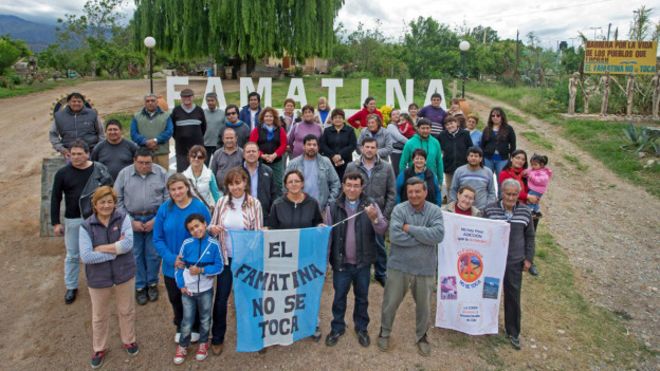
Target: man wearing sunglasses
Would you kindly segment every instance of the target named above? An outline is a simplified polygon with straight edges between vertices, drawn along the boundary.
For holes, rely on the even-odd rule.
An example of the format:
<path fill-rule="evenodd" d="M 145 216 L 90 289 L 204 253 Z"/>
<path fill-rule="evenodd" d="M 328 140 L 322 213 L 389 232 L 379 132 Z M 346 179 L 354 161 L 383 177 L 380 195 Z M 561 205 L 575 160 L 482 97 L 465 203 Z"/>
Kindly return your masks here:
<path fill-rule="evenodd" d="M 153 162 L 168 170 L 169 168 L 169 141 L 172 136 L 173 128 L 172 121 L 169 114 L 161 109 L 157 103 L 157 96 L 154 94 L 145 95 L 144 102 L 144 108 L 135 114 L 131 122 L 131 139 L 140 147 L 145 147 L 153 152 Z"/>
<path fill-rule="evenodd" d="M 236 134 L 236 139 L 238 147 L 243 148 L 246 143 L 248 142 L 250 133 L 250 128 L 248 124 L 244 122 L 239 119 L 239 111 L 238 106 L 231 104 L 226 107 L 225 112 L 225 119 L 219 133 L 219 143 L 218 148 L 223 147 L 224 145 L 223 140 L 224 130 L 227 128 L 232 128 Z"/>

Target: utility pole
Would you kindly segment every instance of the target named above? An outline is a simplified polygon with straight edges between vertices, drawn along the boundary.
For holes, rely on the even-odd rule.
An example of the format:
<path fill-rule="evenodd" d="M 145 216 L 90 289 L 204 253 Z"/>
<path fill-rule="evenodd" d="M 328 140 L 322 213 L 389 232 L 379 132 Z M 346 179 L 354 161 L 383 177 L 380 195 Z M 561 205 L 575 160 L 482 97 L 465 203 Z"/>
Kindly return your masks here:
<path fill-rule="evenodd" d="M 596 40 L 596 30 L 602 30 L 602 27 L 589 27 L 590 30 L 593 30 L 594 33 L 593 40 Z"/>
<path fill-rule="evenodd" d="M 610 39 L 610 34 L 612 23 L 609 23 L 608 26 L 607 37 L 607 41 L 611 40 Z"/>

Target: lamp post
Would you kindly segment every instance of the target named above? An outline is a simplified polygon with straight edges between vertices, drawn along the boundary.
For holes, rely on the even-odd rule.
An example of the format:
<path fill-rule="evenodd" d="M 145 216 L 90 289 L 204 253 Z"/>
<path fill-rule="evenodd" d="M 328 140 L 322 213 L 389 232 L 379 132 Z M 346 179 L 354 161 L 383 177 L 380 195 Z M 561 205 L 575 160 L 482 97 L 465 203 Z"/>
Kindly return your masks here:
<path fill-rule="evenodd" d="M 459 43 L 459 48 L 461 52 L 462 77 L 462 98 L 464 98 L 466 74 L 465 65 L 465 56 L 466 52 L 470 49 L 470 45 L 471 46 L 469 42 L 465 40 L 464 40 Z"/>
<path fill-rule="evenodd" d="M 153 94 L 153 56 L 152 58 L 153 51 L 154 46 L 155 48 L 156 42 L 155 38 L 151 36 L 147 36 L 144 40 L 144 45 L 148 48 L 149 54 L 149 71 L 150 89 L 150 93 Z"/>

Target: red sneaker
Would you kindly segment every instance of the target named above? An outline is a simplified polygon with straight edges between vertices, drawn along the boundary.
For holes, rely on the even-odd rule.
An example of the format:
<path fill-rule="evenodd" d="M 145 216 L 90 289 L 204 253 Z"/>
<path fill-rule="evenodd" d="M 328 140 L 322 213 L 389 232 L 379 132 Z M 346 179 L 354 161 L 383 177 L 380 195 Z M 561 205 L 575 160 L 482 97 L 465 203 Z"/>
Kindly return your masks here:
<path fill-rule="evenodd" d="M 208 355 L 208 352 L 209 346 L 208 342 L 204 342 L 199 344 L 195 357 L 197 361 L 202 361 L 206 359 Z"/>
<path fill-rule="evenodd" d="M 180 365 L 184 362 L 187 355 L 187 349 L 179 345 L 177 345 L 175 356 L 173 360 L 173 361 L 176 365 Z"/>

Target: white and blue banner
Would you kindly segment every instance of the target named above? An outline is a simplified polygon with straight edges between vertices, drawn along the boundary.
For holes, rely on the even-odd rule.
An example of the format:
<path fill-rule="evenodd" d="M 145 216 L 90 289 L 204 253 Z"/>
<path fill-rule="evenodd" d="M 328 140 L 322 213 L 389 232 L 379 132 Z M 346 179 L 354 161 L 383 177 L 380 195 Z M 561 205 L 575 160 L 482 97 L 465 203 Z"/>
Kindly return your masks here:
<path fill-rule="evenodd" d="M 498 334 L 498 316 L 508 251 L 510 227 L 508 222 L 466 216 L 443 211 L 443 217 L 445 232 L 443 241 L 439 244 L 438 259 L 438 276 L 436 326 L 455 330 L 472 335 L 491 334 Z"/>
<path fill-rule="evenodd" d="M 272 345 L 289 345 L 314 334 L 317 325 L 321 296 L 326 272 L 328 241 L 331 227 L 316 227 L 303 229 L 256 231 L 229 231 L 233 249 L 232 267 L 234 298 L 237 322 L 237 352 L 253 352 Z"/>

